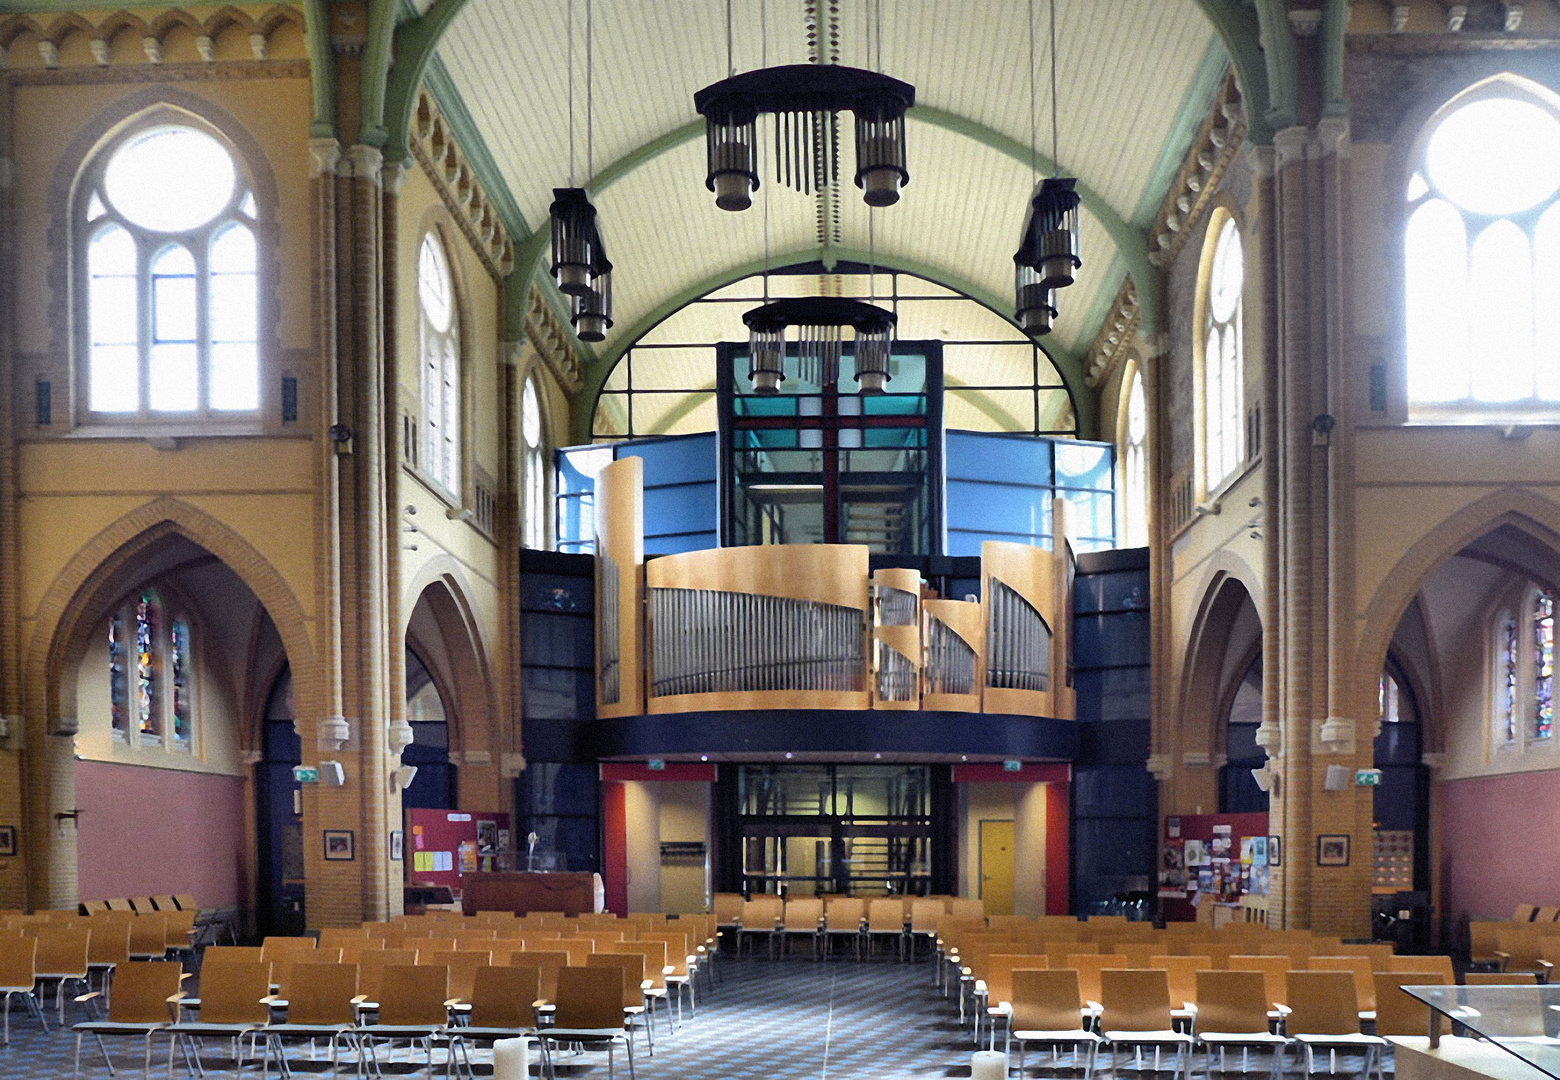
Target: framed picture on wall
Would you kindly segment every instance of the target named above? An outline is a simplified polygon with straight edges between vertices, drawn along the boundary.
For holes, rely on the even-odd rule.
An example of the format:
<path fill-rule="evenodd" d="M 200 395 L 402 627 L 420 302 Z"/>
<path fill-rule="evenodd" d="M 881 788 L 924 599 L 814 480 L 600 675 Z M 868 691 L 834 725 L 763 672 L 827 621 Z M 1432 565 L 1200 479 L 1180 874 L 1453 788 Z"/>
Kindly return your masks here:
<path fill-rule="evenodd" d="M 324 830 L 324 860 L 329 861 L 353 861 L 355 857 L 355 833 L 350 830 Z"/>
<path fill-rule="evenodd" d="M 0 826 L 0 857 L 10 857 L 17 855 L 16 834 L 16 826 Z"/>
<path fill-rule="evenodd" d="M 1350 848 L 1351 836 L 1344 834 L 1324 834 L 1318 836 L 1316 865 L 1327 867 L 1347 867 L 1350 863 Z"/>
<path fill-rule="evenodd" d="M 392 830 L 390 834 L 390 859 L 393 861 L 402 861 L 404 854 L 404 834 L 402 830 Z"/>
<path fill-rule="evenodd" d="M 1282 866 L 1281 853 L 1281 838 L 1278 836 L 1269 836 L 1267 839 L 1267 857 L 1269 866 Z"/>

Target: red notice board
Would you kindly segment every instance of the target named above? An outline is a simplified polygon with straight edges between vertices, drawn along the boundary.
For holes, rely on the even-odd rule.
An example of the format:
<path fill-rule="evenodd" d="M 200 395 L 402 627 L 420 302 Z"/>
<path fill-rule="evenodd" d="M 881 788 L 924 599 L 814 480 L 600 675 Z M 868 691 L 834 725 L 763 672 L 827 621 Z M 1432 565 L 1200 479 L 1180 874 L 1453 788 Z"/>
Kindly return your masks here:
<path fill-rule="evenodd" d="M 407 881 L 412 884 L 446 886 L 459 896 L 462 874 L 498 870 L 498 854 L 512 850 L 509 815 L 505 813 L 419 809 L 406 810 L 407 826 L 405 853 Z"/>
<path fill-rule="evenodd" d="M 1165 818 L 1159 876 L 1159 900 L 1166 921 L 1194 921 L 1197 916 L 1197 903 L 1238 900 L 1247 891 L 1265 894 L 1268 890 L 1268 813 L 1170 815 Z"/>

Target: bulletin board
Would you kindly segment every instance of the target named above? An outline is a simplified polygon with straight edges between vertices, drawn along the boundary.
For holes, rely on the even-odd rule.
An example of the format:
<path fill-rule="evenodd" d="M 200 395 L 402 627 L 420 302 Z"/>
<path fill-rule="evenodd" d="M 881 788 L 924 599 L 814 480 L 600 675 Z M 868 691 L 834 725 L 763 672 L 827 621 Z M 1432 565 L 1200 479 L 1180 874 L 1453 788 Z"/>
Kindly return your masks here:
<path fill-rule="evenodd" d="M 1267 812 L 1252 813 L 1172 815 L 1165 818 L 1158 894 L 1165 921 L 1196 921 L 1199 905 L 1206 902 L 1239 902 L 1246 894 L 1266 895 L 1269 889 L 1270 861 Z"/>
<path fill-rule="evenodd" d="M 406 810 L 407 821 L 405 866 L 408 883 L 419 885 L 447 886 L 459 896 L 462 874 L 499 870 L 499 855 L 510 850 L 510 817 L 507 813 L 418 809 Z"/>

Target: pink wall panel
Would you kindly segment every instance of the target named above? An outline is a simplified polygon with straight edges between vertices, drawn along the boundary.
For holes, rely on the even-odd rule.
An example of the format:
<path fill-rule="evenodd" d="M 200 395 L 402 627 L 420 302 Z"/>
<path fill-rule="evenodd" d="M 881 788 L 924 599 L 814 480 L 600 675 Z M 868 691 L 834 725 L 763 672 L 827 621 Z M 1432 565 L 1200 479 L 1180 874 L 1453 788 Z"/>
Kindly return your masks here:
<path fill-rule="evenodd" d="M 1560 847 L 1554 840 L 1560 833 L 1560 771 L 1544 771 L 1451 781 L 1440 786 L 1442 831 L 1441 876 L 1446 916 L 1508 919 L 1517 903 L 1560 904 Z"/>
<path fill-rule="evenodd" d="M 191 893 L 203 907 L 247 906 L 250 888 L 245 875 L 245 822 L 248 809 L 243 778 L 79 760 L 75 767 L 76 798 L 80 813 L 78 830 L 79 894 L 83 900 L 145 895 Z"/>

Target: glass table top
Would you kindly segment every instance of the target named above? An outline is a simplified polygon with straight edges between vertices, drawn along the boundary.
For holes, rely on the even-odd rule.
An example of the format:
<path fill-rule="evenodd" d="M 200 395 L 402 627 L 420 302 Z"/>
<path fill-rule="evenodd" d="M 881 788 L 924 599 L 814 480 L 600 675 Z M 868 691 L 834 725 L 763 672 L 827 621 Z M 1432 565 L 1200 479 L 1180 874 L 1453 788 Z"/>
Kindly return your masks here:
<path fill-rule="evenodd" d="M 1560 984 L 1551 985 L 1475 986 L 1440 986 L 1406 985 L 1403 990 L 1431 1007 L 1433 1026 L 1437 1016 L 1449 1019 L 1551 1076 L 1560 1078 Z"/>

